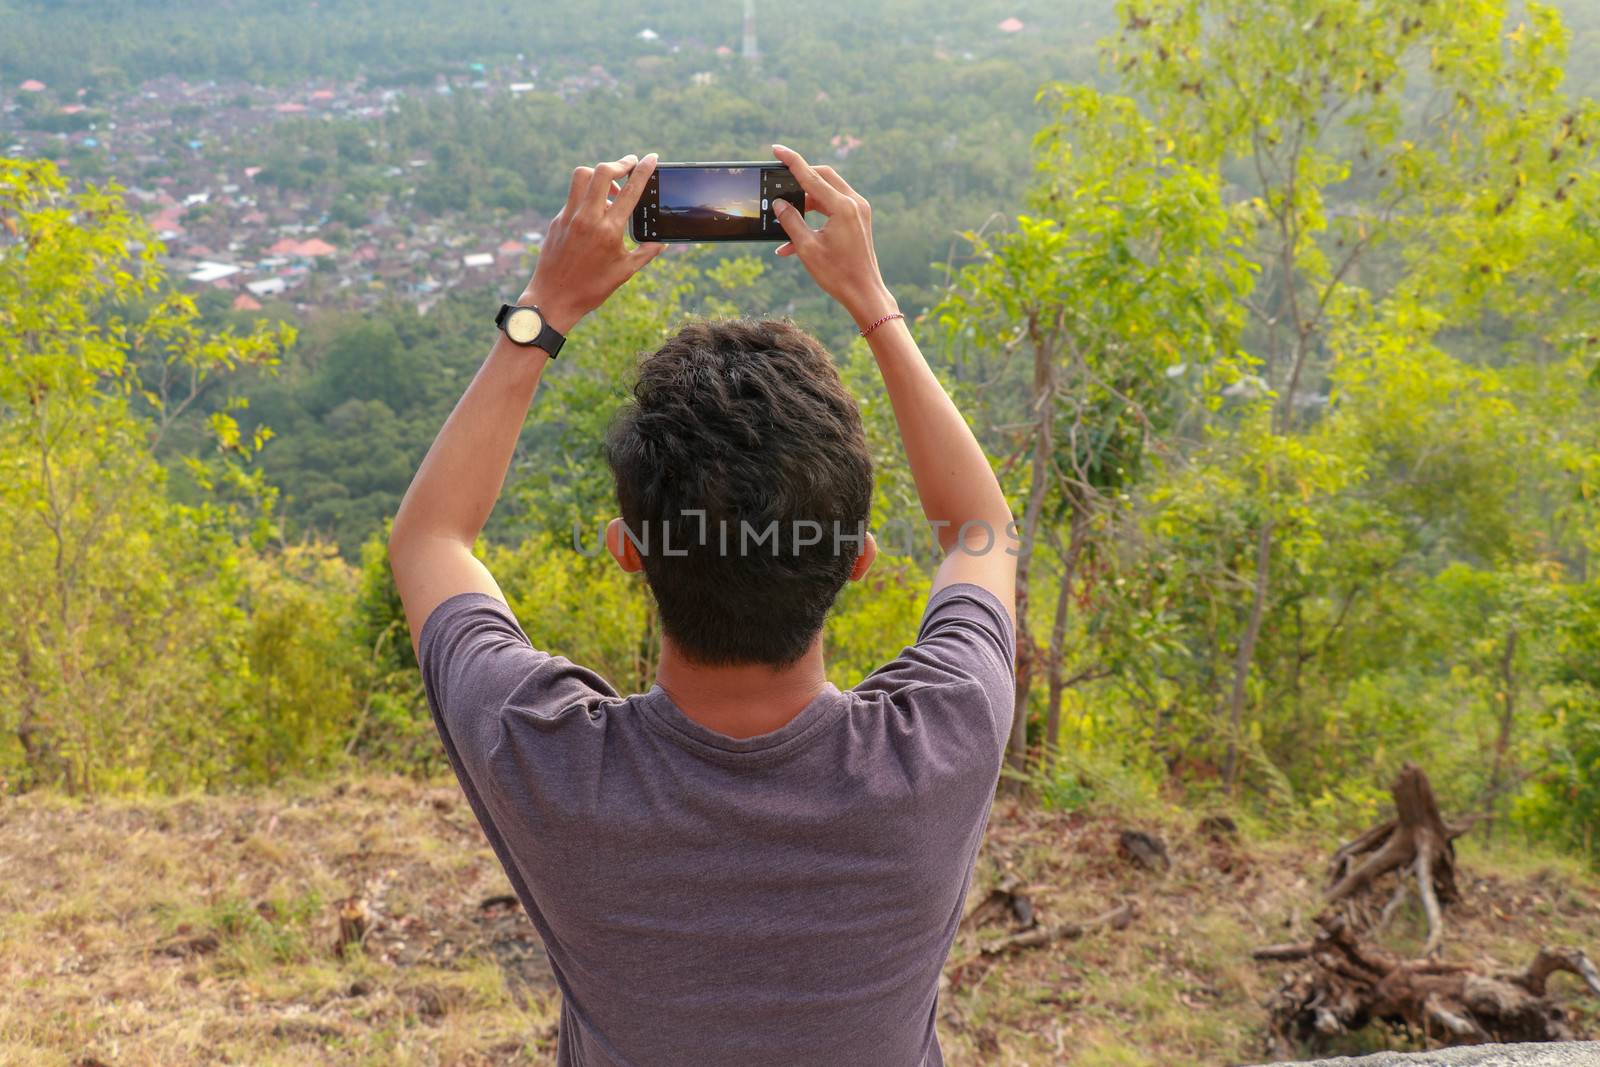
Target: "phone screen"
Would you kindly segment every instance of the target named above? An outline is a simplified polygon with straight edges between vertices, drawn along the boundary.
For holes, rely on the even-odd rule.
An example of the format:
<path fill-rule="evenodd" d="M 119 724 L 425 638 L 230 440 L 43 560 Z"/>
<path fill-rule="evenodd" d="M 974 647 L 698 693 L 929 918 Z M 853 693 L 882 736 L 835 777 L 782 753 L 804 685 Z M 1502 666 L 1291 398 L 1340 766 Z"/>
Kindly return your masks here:
<path fill-rule="evenodd" d="M 658 164 L 633 216 L 633 236 L 639 241 L 706 241 L 785 240 L 785 233 L 771 210 L 774 199 L 785 198 L 803 209 L 803 194 L 787 168 L 777 163 L 667 164 Z"/>

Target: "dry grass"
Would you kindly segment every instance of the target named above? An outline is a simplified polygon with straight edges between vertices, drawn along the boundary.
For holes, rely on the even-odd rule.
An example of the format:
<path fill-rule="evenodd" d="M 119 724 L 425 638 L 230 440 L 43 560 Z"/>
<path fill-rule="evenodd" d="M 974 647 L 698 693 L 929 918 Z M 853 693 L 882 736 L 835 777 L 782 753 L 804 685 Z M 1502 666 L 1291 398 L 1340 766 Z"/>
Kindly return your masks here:
<path fill-rule="evenodd" d="M 218 797 L 77 802 L 40 795 L 0 803 L 0 1065 L 351 1064 L 545 1064 L 552 1059 L 558 1003 L 530 925 L 517 910 L 482 903 L 510 891 L 454 785 L 364 779 L 305 790 Z M 1219 1064 L 1255 1060 L 1264 1053 L 1263 1003 L 1281 970 L 1251 963 L 1250 947 L 1297 937 L 1314 908 L 1326 845 L 1294 839 L 1243 843 L 1209 840 L 1184 812 L 1052 814 L 1000 806 L 972 895 L 975 901 L 1006 872 L 1017 874 L 1045 920 L 1093 917 L 1124 898 L 1138 902 L 1132 924 L 991 961 L 977 951 L 998 929 L 967 931 L 956 944 L 942 1001 L 941 1038 L 952 1065 Z M 1451 914 L 1451 956 L 1521 967 L 1540 943 L 1600 945 L 1594 880 L 1573 864 L 1473 846 L 1463 855 L 1465 901 Z M 1149 874 L 1118 856 L 1117 832 L 1128 825 L 1160 835 L 1173 859 L 1171 871 Z M 375 925 L 363 948 L 336 956 L 338 903 L 353 894 L 369 902 Z"/>
<path fill-rule="evenodd" d="M 516 913 L 478 905 L 508 888 L 456 788 L 376 779 L 318 789 L 310 794 L 77 803 L 33 795 L 0 808 L 0 1038 L 0 1063 L 143 1065 L 229 1062 L 259 1064 L 381 1063 L 386 1065 L 548 1062 L 559 1001 L 547 981 L 518 982 L 517 955 L 539 955 L 530 925 Z M 365 896 L 378 920 L 365 946 L 336 958 L 337 904 L 354 893 Z M 510 958 L 512 981 L 496 958 Z"/>

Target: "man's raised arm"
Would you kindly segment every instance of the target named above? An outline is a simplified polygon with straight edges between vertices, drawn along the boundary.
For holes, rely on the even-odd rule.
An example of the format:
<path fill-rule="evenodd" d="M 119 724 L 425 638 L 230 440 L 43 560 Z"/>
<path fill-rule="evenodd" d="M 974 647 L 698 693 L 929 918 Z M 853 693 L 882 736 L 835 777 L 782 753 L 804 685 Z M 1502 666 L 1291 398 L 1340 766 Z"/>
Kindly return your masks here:
<path fill-rule="evenodd" d="M 427 617 L 447 599 L 463 592 L 480 592 L 504 600 L 499 586 L 471 550 L 500 494 L 531 399 L 550 355 L 541 348 L 516 344 L 503 332 L 430 448 L 400 505 L 388 543 L 391 564 L 415 647 Z M 630 155 L 613 162 L 575 169 L 566 204 L 550 226 L 533 277 L 516 304 L 540 308 L 545 324 L 564 335 L 661 250 L 662 244 L 647 244 L 627 251 L 623 238 L 627 221 L 656 162 L 653 154 L 641 161 Z M 619 191 L 616 182 L 631 174 L 635 178 Z"/>
<path fill-rule="evenodd" d="M 1010 510 L 996 476 L 968 425 L 931 370 L 901 316 L 894 299 L 883 282 L 872 243 L 870 205 L 828 166 L 812 167 L 794 151 L 774 145 L 774 155 L 788 166 L 806 192 L 807 208 L 829 217 L 822 229 L 810 230 L 802 214 L 780 200 L 774 206 L 791 242 L 777 249 L 779 255 L 797 255 L 818 285 L 844 307 L 867 337 L 886 386 L 926 518 L 933 525 L 946 556 L 935 578 L 934 589 L 965 581 L 992 591 L 1009 612 L 1014 612 L 1017 539 Z"/>

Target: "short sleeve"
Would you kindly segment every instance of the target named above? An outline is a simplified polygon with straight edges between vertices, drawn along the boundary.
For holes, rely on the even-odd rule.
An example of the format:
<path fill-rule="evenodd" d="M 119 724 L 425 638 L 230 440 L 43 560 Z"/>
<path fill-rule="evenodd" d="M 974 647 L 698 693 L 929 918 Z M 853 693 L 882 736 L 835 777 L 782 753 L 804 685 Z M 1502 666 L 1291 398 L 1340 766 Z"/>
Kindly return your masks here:
<path fill-rule="evenodd" d="M 975 584 L 957 583 L 935 592 L 926 606 L 915 644 L 856 686 L 858 694 L 883 693 L 902 699 L 926 699 L 925 690 L 981 694 L 981 708 L 970 701 L 960 701 L 969 714 L 987 714 L 997 745 L 1003 749 L 1010 732 L 1014 707 L 1015 667 L 1015 631 L 1010 615 L 994 594 Z"/>
<path fill-rule="evenodd" d="M 595 673 L 534 648 L 506 604 L 483 593 L 464 593 L 446 600 L 427 618 L 418 642 L 419 660 L 425 692 L 448 755 L 460 776 L 482 776 L 488 757 L 505 733 L 507 704 L 516 704 L 524 715 L 554 719 L 564 710 L 600 699 L 616 699 L 613 689 Z"/>

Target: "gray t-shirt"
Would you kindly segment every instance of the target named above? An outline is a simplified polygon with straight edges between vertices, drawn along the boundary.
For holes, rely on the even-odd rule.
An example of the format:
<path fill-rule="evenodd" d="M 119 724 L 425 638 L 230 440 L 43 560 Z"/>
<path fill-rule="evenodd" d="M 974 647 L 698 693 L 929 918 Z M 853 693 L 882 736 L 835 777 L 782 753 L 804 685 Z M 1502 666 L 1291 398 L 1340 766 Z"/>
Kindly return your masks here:
<path fill-rule="evenodd" d="M 788 724 L 766 735 L 734 740 L 690 720 L 659 687 L 623 699 L 596 673 L 534 648 L 506 606 L 483 594 L 456 595 L 433 612 L 419 637 L 423 680 L 445 748 L 478 819 L 545 944 L 563 998 L 558 1057 L 562 1067 L 633 1067 L 872 1064 L 876 1067 L 935 1067 L 943 1062 L 935 1032 L 937 981 L 954 938 L 996 785 L 1013 713 L 1013 625 L 997 597 L 964 583 L 937 592 L 926 609 L 916 644 L 847 692 L 829 685 Z"/>

